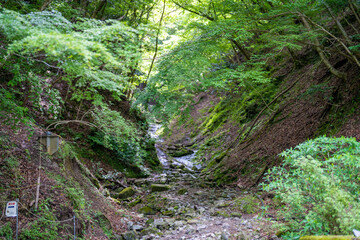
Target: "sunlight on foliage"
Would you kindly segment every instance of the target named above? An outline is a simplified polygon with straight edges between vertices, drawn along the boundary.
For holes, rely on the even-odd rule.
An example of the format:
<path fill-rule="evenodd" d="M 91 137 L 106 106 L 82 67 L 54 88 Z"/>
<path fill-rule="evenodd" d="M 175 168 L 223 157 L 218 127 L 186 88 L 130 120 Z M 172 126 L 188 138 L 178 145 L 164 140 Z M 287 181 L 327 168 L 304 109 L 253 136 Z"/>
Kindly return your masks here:
<path fill-rule="evenodd" d="M 280 198 L 285 205 L 280 211 L 283 216 L 290 222 L 291 231 L 300 232 L 300 235 L 320 233 L 327 234 L 351 234 L 352 229 L 359 229 L 360 225 L 360 204 L 358 198 L 360 194 L 360 163 L 359 159 L 360 149 L 360 143 L 354 139 L 345 137 L 337 138 L 320 137 L 313 140 L 309 140 L 299 145 L 293 149 L 286 150 L 281 155 L 284 159 L 283 165 L 279 167 L 275 167 L 268 172 L 265 178 L 266 183 L 262 185 L 264 190 L 275 193 L 276 197 Z"/>

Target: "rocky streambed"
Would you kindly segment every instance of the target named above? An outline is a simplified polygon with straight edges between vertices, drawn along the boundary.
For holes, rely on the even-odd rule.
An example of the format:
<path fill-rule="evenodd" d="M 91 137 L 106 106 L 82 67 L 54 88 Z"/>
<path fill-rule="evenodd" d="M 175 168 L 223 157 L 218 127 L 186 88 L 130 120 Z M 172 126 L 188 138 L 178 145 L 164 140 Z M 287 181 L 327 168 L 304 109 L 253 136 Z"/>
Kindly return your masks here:
<path fill-rule="evenodd" d="M 272 227 L 272 223 L 264 214 L 262 207 L 266 200 L 255 194 L 241 190 L 236 187 L 220 187 L 199 177 L 201 173 L 201 165 L 192 162 L 195 153 L 175 158 L 169 157 L 161 148 L 161 141 L 155 133 L 160 127 L 153 125 L 151 134 L 157 141 L 156 145 L 158 156 L 164 168 L 162 173 L 153 174 L 147 178 L 139 179 L 128 179 L 120 191 L 112 191 L 112 197 L 118 199 L 118 203 L 130 208 L 138 218 L 123 217 L 123 220 L 129 231 L 114 239 L 232 239 L 278 239 Z"/>

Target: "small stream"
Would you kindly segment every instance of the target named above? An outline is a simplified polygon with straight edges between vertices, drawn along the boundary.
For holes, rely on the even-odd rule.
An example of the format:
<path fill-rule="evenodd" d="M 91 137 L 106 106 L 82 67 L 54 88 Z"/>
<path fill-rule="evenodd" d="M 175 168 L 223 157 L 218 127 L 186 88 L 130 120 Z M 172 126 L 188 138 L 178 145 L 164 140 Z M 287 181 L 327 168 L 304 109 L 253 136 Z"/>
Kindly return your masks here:
<path fill-rule="evenodd" d="M 134 239 L 151 240 L 149 239 L 171 240 L 177 239 L 186 240 L 252 239 L 256 240 L 265 239 L 270 239 L 279 240 L 276 236 L 270 236 L 265 232 L 261 230 L 270 223 L 258 219 L 258 215 L 254 212 L 259 212 L 257 205 L 249 204 L 244 200 L 252 212 L 248 214 L 244 212 L 245 207 L 241 206 L 243 203 L 238 200 L 239 196 L 241 201 L 243 194 L 240 189 L 228 186 L 214 187 L 212 182 L 201 177 L 198 164 L 194 163 L 196 152 L 182 157 L 173 158 L 165 153 L 162 145 L 164 141 L 159 137 L 161 128 L 161 124 L 152 124 L 149 129 L 149 135 L 156 140 L 155 145 L 158 157 L 164 169 L 162 173 L 154 173 L 146 179 L 138 179 L 134 184 L 138 192 L 142 192 L 141 201 L 137 198 L 132 202 L 139 201 L 134 207 L 133 210 L 140 212 L 146 223 L 142 222 L 136 223 L 128 222 L 128 229 L 139 235 L 139 238 L 130 238 Z M 164 188 L 161 190 L 154 190 L 154 186 Z M 252 202 L 254 198 L 250 198 Z"/>
<path fill-rule="evenodd" d="M 162 165 L 164 169 L 170 169 L 170 165 L 177 166 L 184 166 L 189 170 L 193 170 L 194 168 L 198 170 L 202 167 L 201 166 L 200 164 L 195 164 L 193 161 L 196 155 L 196 149 L 193 154 L 183 156 L 181 157 L 175 157 L 170 159 L 167 155 L 161 148 L 161 144 L 164 140 L 159 137 L 159 133 L 158 133 L 162 126 L 161 124 L 151 124 L 148 131 L 149 135 L 156 140 L 155 148 L 156 148 L 158 158 Z"/>

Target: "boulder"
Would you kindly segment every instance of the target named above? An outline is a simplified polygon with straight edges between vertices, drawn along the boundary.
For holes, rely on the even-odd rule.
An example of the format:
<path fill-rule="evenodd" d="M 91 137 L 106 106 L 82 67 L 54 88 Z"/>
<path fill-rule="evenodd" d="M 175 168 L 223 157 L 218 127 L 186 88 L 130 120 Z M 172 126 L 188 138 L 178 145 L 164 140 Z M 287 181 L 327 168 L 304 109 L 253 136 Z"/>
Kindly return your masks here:
<path fill-rule="evenodd" d="M 132 187 L 128 187 L 124 189 L 118 194 L 117 198 L 121 199 L 125 199 L 133 196 L 133 194 L 134 196 L 136 192 L 135 191 Z"/>
<path fill-rule="evenodd" d="M 178 190 L 177 194 L 179 195 L 183 195 L 189 191 L 185 188 L 182 188 Z"/>
<path fill-rule="evenodd" d="M 161 192 L 166 191 L 170 189 L 170 186 L 169 185 L 159 184 L 152 184 L 150 188 L 151 188 L 151 192 Z"/>
<path fill-rule="evenodd" d="M 135 232 L 133 231 L 128 231 L 130 232 L 126 232 L 122 234 L 123 239 L 126 240 L 134 240 L 138 239 L 138 238 Z"/>
<path fill-rule="evenodd" d="M 232 217 L 236 217 L 241 218 L 242 217 L 242 213 L 237 212 L 233 212 L 229 215 Z"/>
<path fill-rule="evenodd" d="M 157 211 L 153 209 L 148 206 L 143 206 L 145 207 L 140 208 L 138 211 L 143 214 L 146 215 L 154 215 L 158 212 Z"/>

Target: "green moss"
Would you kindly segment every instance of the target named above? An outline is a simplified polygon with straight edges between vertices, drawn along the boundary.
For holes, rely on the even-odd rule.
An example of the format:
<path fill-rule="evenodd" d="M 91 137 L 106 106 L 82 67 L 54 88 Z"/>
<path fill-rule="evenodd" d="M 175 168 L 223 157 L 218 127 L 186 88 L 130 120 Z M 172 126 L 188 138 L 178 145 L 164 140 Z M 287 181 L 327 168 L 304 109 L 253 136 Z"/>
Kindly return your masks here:
<path fill-rule="evenodd" d="M 185 188 L 182 188 L 178 190 L 177 194 L 179 195 L 183 195 L 189 191 Z"/>
<path fill-rule="evenodd" d="M 214 216 L 218 216 L 229 217 L 231 216 L 225 211 L 216 211 L 214 214 Z"/>
<path fill-rule="evenodd" d="M 347 236 L 341 235 L 343 236 L 337 235 L 339 236 L 334 235 L 331 235 L 327 236 L 305 236 L 300 238 L 300 240 L 352 240 L 357 239 L 359 238 L 354 238 L 354 236 L 348 235 Z"/>
<path fill-rule="evenodd" d="M 259 85 L 255 87 L 244 87 L 242 90 L 242 94 L 235 96 L 225 98 L 217 104 L 214 108 L 209 110 L 209 115 L 200 127 L 203 133 L 210 132 L 210 133 L 214 132 L 221 127 L 225 123 L 230 120 L 241 125 L 250 121 L 254 119 L 257 115 L 265 106 L 265 102 L 270 102 L 276 93 L 277 89 L 277 84 L 269 84 L 264 85 Z M 265 113 L 268 111 L 270 110 L 266 110 Z"/>
<path fill-rule="evenodd" d="M 255 213 L 259 211 L 260 202 L 259 199 L 251 195 L 249 195 L 247 196 L 241 197 L 236 199 L 234 202 L 234 207 L 239 211 L 245 214 L 251 214 Z"/>
<path fill-rule="evenodd" d="M 128 187 L 124 189 L 118 194 L 117 198 L 121 199 L 125 199 L 130 197 L 134 195 L 135 195 L 136 192 L 135 191 L 132 187 Z"/>
<path fill-rule="evenodd" d="M 175 214 L 175 212 L 171 210 L 163 210 L 165 211 L 161 211 L 161 214 L 165 216 L 174 216 Z"/>
<path fill-rule="evenodd" d="M 169 152 L 169 155 L 172 157 L 180 157 L 192 154 L 194 152 L 191 150 L 183 147 L 181 148 L 171 152 Z"/>
<path fill-rule="evenodd" d="M 232 217 L 236 217 L 241 218 L 243 214 L 238 212 L 233 212 L 229 215 Z"/>
<path fill-rule="evenodd" d="M 141 203 L 142 201 L 142 200 L 139 196 L 138 198 L 128 204 L 129 207 L 133 207 Z"/>
<path fill-rule="evenodd" d="M 340 108 L 336 107 L 332 107 L 329 111 L 328 118 L 315 133 L 315 136 L 330 135 L 330 136 L 336 134 L 346 121 L 347 122 L 348 117 L 354 115 L 357 109 L 359 108 L 360 104 L 360 100 L 357 100 L 350 104 L 345 104 Z"/>
<path fill-rule="evenodd" d="M 151 192 L 159 192 L 166 191 L 170 189 L 170 186 L 169 185 L 157 184 L 153 184 L 149 187 L 151 188 Z"/>
<path fill-rule="evenodd" d="M 154 215 L 158 212 L 152 208 L 148 206 L 145 206 L 143 207 L 138 210 L 139 212 L 140 213 L 141 213 L 145 215 Z"/>

